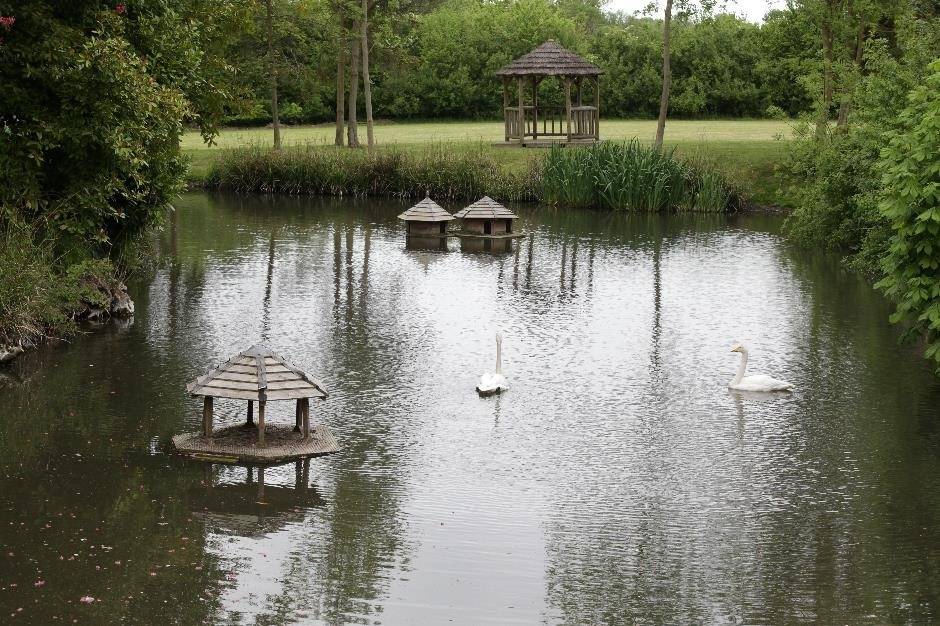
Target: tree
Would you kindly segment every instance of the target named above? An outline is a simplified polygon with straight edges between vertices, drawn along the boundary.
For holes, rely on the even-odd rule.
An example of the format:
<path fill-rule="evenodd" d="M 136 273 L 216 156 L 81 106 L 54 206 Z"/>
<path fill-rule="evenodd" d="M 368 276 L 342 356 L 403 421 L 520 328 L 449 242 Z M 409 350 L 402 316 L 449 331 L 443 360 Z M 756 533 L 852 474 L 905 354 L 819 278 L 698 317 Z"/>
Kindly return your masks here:
<path fill-rule="evenodd" d="M 354 35 L 349 42 L 351 59 L 348 104 L 348 120 L 347 127 L 348 147 L 353 148 L 359 148 L 357 115 L 358 101 L 359 65 L 360 57 L 360 42 Z M 354 32 L 358 30 L 359 26 L 358 22 L 354 24 Z"/>
<path fill-rule="evenodd" d="M 656 134 L 654 142 L 654 147 L 662 148 L 672 79 L 671 70 L 671 50 L 670 43 L 673 0 L 666 0 L 663 28 L 662 78 L 662 87 Z"/>
<path fill-rule="evenodd" d="M 927 347 L 926 356 L 936 364 L 940 375 L 940 59 L 930 64 L 930 72 L 925 81 L 910 94 L 908 107 L 900 115 L 900 130 L 892 134 L 888 146 L 883 151 L 879 168 L 883 176 L 884 192 L 879 207 L 884 217 L 890 221 L 892 232 L 889 250 L 881 265 L 886 277 L 878 285 L 898 303 L 891 321 L 907 323 L 911 336 L 924 338 Z"/>
<path fill-rule="evenodd" d="M 368 0 L 362 0 L 362 16 L 360 25 L 361 33 L 362 72 L 366 119 L 367 123 L 367 144 L 370 151 L 374 148 L 374 137 L 373 118 L 369 55 L 368 31 L 369 21 L 369 4 Z"/>
<path fill-rule="evenodd" d="M 66 262 L 97 254 L 117 254 L 123 244 L 160 218 L 180 189 L 186 166 L 179 149 L 184 122 L 198 124 L 207 140 L 215 135 L 229 91 L 230 69 L 219 56 L 232 34 L 244 28 L 245 14 L 240 2 L 199 0 L 154 0 L 103 7 L 98 0 L 74 0 L 66 6 L 50 0 L 0 0 L 0 15 L 12 15 L 16 20 L 9 30 L 0 29 L 0 136 L 0 219 L 21 219 L 35 228 L 37 238 L 52 238 L 59 257 Z"/>
<path fill-rule="evenodd" d="M 661 148 L 663 143 L 666 120 L 669 104 L 670 93 L 672 85 L 671 50 L 672 20 L 673 0 L 666 0 L 663 24 L 662 85 L 656 135 L 654 142 L 654 147 Z M 714 0 L 700 0 L 702 16 L 709 14 L 714 5 Z M 679 0 L 678 7 L 686 15 L 694 9 L 690 0 Z"/>
<path fill-rule="evenodd" d="M 335 145 L 340 146 L 344 146 L 345 110 L 345 56 L 346 46 L 343 40 L 342 31 L 343 29 L 341 24 L 340 29 L 340 33 L 337 37 L 337 51 L 336 55 L 337 61 L 336 69 L 335 134 Z"/>
<path fill-rule="evenodd" d="M 281 150 L 281 144 L 278 101 L 278 77 L 277 58 L 275 53 L 274 32 L 274 10 L 272 4 L 272 0 L 265 0 L 266 8 L 266 31 L 268 51 L 268 67 L 270 87 L 271 111 L 272 119 L 274 150 Z"/>

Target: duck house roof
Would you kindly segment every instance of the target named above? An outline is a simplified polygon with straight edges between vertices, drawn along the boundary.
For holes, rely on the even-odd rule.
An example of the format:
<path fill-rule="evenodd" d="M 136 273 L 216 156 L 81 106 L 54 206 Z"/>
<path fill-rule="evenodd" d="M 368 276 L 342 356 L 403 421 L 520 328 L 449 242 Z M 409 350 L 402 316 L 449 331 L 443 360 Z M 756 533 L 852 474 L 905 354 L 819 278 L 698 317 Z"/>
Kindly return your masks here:
<path fill-rule="evenodd" d="M 508 209 L 488 196 L 484 196 L 483 198 L 459 211 L 453 216 L 462 219 L 517 219 L 518 217 Z"/>
<path fill-rule="evenodd" d="M 427 196 L 426 198 L 399 215 L 398 218 L 407 221 L 440 222 L 453 220 L 454 216 L 449 213 Z"/>
<path fill-rule="evenodd" d="M 319 381 L 290 363 L 267 347 L 261 344 L 257 344 L 246 350 L 237 354 L 204 375 L 197 378 L 187 385 L 187 391 L 194 396 L 209 396 L 213 397 L 265 401 L 310 398 L 326 398 L 328 394 L 323 384 Z"/>

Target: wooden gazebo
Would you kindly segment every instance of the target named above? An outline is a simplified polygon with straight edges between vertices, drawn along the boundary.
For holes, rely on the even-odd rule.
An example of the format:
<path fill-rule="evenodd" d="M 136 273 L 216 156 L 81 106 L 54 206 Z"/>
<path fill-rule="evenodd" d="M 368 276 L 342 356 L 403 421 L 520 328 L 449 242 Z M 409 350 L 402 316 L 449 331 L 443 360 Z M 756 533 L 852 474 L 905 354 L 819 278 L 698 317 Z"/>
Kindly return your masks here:
<path fill-rule="evenodd" d="M 303 433 L 303 439 L 310 438 L 309 400 L 313 398 L 326 399 L 327 393 L 323 384 L 289 363 L 264 345 L 256 344 L 188 384 L 187 391 L 194 396 L 203 396 L 203 437 L 210 438 L 213 434 L 213 398 L 223 398 L 247 400 L 247 425 L 253 425 L 253 404 L 258 401 L 257 443 L 263 447 L 265 440 L 265 409 L 267 401 L 284 400 L 296 400 L 295 431 Z"/>
<path fill-rule="evenodd" d="M 568 144 L 594 143 L 599 141 L 599 116 L 600 100 L 599 77 L 603 73 L 601 69 L 550 39 L 527 54 L 517 59 L 496 72 L 503 82 L 504 133 L 506 145 L 539 146 L 557 143 Z M 539 84 L 547 77 L 557 77 L 563 85 L 565 102 L 563 107 L 540 106 L 538 99 Z M 584 105 L 582 101 L 582 87 L 591 82 L 593 87 L 593 105 Z M 514 79 L 516 84 L 516 103 L 512 102 L 511 87 Z M 526 91 L 531 93 L 530 104 L 525 104 Z"/>

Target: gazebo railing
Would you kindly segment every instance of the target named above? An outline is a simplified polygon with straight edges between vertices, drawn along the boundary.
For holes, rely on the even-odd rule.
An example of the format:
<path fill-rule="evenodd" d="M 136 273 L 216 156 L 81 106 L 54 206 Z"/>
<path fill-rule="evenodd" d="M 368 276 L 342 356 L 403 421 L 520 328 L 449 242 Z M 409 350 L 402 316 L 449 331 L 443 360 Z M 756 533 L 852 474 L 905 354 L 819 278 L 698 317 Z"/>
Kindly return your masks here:
<path fill-rule="evenodd" d="M 524 116 L 520 117 L 518 105 L 504 107 L 505 138 L 518 140 L 527 137 L 565 137 L 569 135 L 567 123 L 567 112 L 564 106 L 541 106 L 524 105 L 523 110 Z M 597 138 L 598 134 L 599 113 L 597 108 L 592 106 L 572 106 L 570 134 L 573 139 Z"/>

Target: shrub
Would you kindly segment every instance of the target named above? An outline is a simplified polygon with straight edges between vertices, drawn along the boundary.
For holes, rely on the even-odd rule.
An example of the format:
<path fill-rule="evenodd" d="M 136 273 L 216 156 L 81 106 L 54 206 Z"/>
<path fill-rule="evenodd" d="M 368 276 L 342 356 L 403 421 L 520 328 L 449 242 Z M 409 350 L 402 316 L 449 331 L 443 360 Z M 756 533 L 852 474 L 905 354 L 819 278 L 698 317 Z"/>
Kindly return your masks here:
<path fill-rule="evenodd" d="M 901 129 L 891 135 L 889 144 L 882 152 L 879 167 L 884 188 L 879 207 L 883 215 L 890 221 L 892 233 L 889 250 L 881 265 L 886 275 L 878 285 L 898 303 L 891 321 L 909 324 L 910 335 L 922 337 L 927 343 L 926 356 L 934 361 L 940 373 L 940 58 L 930 65 L 931 72 L 923 84 L 912 90 L 907 107 L 900 116 Z"/>
<path fill-rule="evenodd" d="M 371 152 L 312 145 L 275 151 L 259 145 L 227 151 L 214 163 L 206 181 L 210 188 L 240 192 L 334 195 L 416 197 L 427 193 L 445 200 L 472 200 L 487 195 L 507 201 L 534 200 L 538 198 L 538 168 L 517 172 L 501 167 L 490 152 L 481 145 L 470 149 L 441 143 L 418 151 L 387 149 Z"/>

